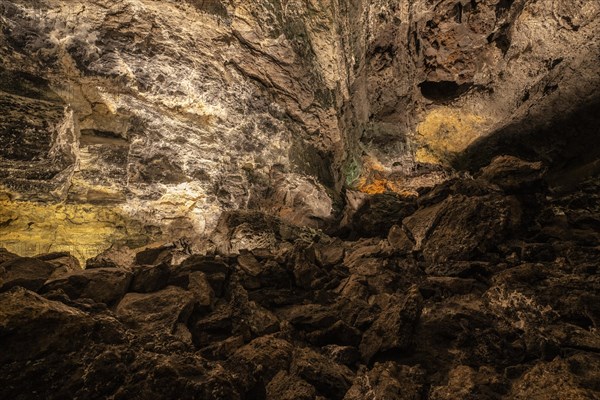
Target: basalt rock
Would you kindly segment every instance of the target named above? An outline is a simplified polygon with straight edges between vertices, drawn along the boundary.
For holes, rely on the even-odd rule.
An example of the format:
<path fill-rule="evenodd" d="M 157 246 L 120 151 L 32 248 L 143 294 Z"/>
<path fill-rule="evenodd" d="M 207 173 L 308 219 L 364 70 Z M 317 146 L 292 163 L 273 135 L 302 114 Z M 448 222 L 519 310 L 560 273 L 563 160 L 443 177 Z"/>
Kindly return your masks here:
<path fill-rule="evenodd" d="M 55 265 L 33 258 L 23 258 L 17 257 L 0 264 L 0 291 L 4 291 L 16 286 L 24 287 L 31 290 L 36 291 L 40 289 L 56 269 Z"/>
<path fill-rule="evenodd" d="M 252 398 L 360 399 L 375 396 L 399 400 L 475 398 L 488 399 L 551 398 L 559 391 L 569 398 L 594 399 L 600 393 L 597 354 L 600 349 L 597 261 L 599 243 L 595 225 L 600 209 L 592 180 L 572 192 L 559 194 L 533 182 L 538 170 L 535 165 L 507 158 L 500 170 L 530 171 L 525 174 L 491 174 L 497 162 L 483 171 L 480 178 L 460 177 L 422 193 L 411 215 L 396 223 L 386 236 L 346 241 L 315 231 L 297 228 L 276 217 L 244 212 L 226 214 L 202 253 L 193 253 L 177 263 L 160 255 L 173 250 L 160 245 L 130 257 L 130 265 L 65 272 L 55 276 L 52 272 L 71 264 L 66 254 L 40 255 L 34 259 L 6 253 L 3 268 L 33 264 L 45 267 L 25 269 L 27 279 L 11 279 L 12 288 L 0 293 L 0 396 L 21 399 L 39 396 L 53 400 L 66 397 L 163 398 L 239 399 Z M 519 210 L 527 202 L 532 226 L 511 220 L 507 210 Z M 490 219 L 470 218 L 469 208 L 489 211 Z M 502 179 L 512 176 L 510 187 L 501 185 Z"/>
<path fill-rule="evenodd" d="M 0 60 L 0 139 L 0 245 L 27 257 L 53 251 L 70 251 L 81 263 L 116 244 L 139 248 L 155 242 L 168 243 L 188 232 L 190 238 L 210 234 L 223 212 L 242 209 L 258 210 L 296 224 L 335 231 L 348 193 L 355 191 L 372 194 L 401 193 L 407 198 L 453 176 L 450 164 L 473 172 L 501 153 L 547 163 L 553 185 L 567 186 L 596 172 L 599 80 L 597 68 L 600 7 L 594 1 L 550 0 L 405 1 L 353 0 L 284 3 L 268 0 L 164 1 L 160 5 L 137 0 L 97 0 L 82 2 L 4 0 L 1 5 Z M 383 237 L 392 220 L 377 225 L 358 215 L 353 224 L 360 232 Z M 388 209 L 390 219 L 400 219 L 402 210 Z M 376 213 L 378 198 L 371 198 L 370 212 Z"/>
<path fill-rule="evenodd" d="M 599 309 L 600 205 L 598 166 L 600 7 L 596 1 L 570 0 L 349 0 L 293 1 L 257 0 L 116 1 L 0 0 L 0 309 L 0 398 L 5 399 L 363 399 L 518 399 L 543 398 L 596 399 L 599 395 Z"/>

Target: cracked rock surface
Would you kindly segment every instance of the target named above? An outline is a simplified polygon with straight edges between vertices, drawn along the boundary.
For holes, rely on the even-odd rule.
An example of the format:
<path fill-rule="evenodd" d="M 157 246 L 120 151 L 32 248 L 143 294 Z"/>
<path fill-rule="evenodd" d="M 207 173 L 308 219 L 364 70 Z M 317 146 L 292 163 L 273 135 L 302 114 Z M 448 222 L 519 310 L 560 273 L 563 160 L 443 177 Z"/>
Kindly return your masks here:
<path fill-rule="evenodd" d="M 443 0 L 439 1 L 369 0 L 281 1 L 202 0 L 170 1 L 130 0 L 107 1 L 1 0 L 0 5 L 0 187 L 0 244 L 22 255 L 69 251 L 82 262 L 115 244 L 137 248 L 156 241 L 169 242 L 188 232 L 194 237 L 211 232 L 223 211 L 241 209 L 262 210 L 296 225 L 335 229 L 347 199 L 343 187 L 373 194 L 392 192 L 413 194 L 451 177 L 450 165 L 476 170 L 498 154 L 508 154 L 543 161 L 559 172 L 574 171 L 582 178 L 597 170 L 598 72 L 600 7 L 594 0 Z M 560 173 L 554 178 L 559 186 L 568 183 Z"/>
<path fill-rule="evenodd" d="M 144 250 L 126 264 L 110 251 L 88 261 L 88 269 L 80 269 L 76 259 L 63 253 L 24 258 L 2 249 L 0 258 L 0 397 L 15 399 L 47 398 L 134 399 L 196 398 L 201 399 L 536 399 L 596 399 L 600 394 L 599 280 L 598 275 L 600 203 L 598 179 L 585 181 L 569 192 L 558 193 L 545 188 L 541 165 L 503 155 L 473 177 L 457 178 L 422 193 L 409 214 L 393 219 L 393 226 L 351 242 L 312 229 L 296 227 L 273 215 L 252 211 L 226 212 L 202 249 L 180 242 Z M 472 210 L 489 210 L 493 218 L 472 219 Z M 365 215 L 393 218 L 370 208 Z M 447 208 L 459 198 L 460 208 Z"/>

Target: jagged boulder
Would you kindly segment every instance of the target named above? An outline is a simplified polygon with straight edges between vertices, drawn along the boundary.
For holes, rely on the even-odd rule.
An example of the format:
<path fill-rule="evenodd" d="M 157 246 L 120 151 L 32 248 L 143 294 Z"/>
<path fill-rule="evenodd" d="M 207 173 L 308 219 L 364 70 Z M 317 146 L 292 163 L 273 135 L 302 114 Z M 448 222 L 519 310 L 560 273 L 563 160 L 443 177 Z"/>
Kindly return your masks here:
<path fill-rule="evenodd" d="M 403 224 L 415 245 L 414 250 L 421 252 L 429 263 L 444 262 L 450 260 L 469 260 L 483 256 L 488 252 L 492 252 L 499 243 L 514 229 L 518 226 L 521 211 L 519 203 L 494 193 L 481 196 L 450 195 L 444 200 L 436 204 L 425 206 L 403 220 Z"/>
<path fill-rule="evenodd" d="M 108 305 L 113 305 L 119 301 L 126 293 L 130 285 L 132 278 L 132 273 L 126 270 L 115 268 L 98 268 L 86 270 L 75 271 L 47 281 L 40 290 L 41 293 L 47 293 L 52 291 L 61 290 L 67 294 L 71 299 L 88 298 L 99 303 L 104 303 Z"/>
<path fill-rule="evenodd" d="M 96 333 L 99 341 L 108 339 L 111 341 L 118 338 L 119 333 L 118 328 L 112 332 L 106 332 L 90 317 L 86 313 L 56 301 L 49 300 L 22 287 L 16 287 L 8 291 L 0 294 L 0 336 L 2 340 L 2 352 L 0 352 L 0 363 L 6 365 L 11 362 L 33 360 L 47 356 L 51 357 L 58 354 L 65 356 L 82 348 L 87 340 L 87 336 Z"/>
<path fill-rule="evenodd" d="M 513 156 L 504 155 L 494 158 L 491 163 L 479 171 L 478 177 L 498 186 L 507 193 L 530 193 L 541 192 L 544 187 L 544 181 L 543 181 L 545 170 L 541 162 L 528 162 Z"/>
<path fill-rule="evenodd" d="M 147 332 L 159 332 L 164 331 L 168 333 L 173 333 L 178 322 L 186 323 L 196 303 L 196 299 L 192 293 L 178 287 L 170 286 L 162 290 L 152 293 L 129 293 L 124 296 L 119 303 L 116 309 L 117 316 L 130 326 L 136 329 Z"/>
<path fill-rule="evenodd" d="M 40 289 L 57 268 L 57 266 L 48 262 L 43 261 L 36 258 L 24 258 L 18 257 L 6 261 L 0 265 L 0 291 L 4 291 L 16 286 L 20 286 L 31 290 L 36 291 Z"/>
<path fill-rule="evenodd" d="M 344 400 L 362 400 L 370 397 L 378 399 L 401 400 L 422 400 L 425 389 L 425 372 L 420 366 L 413 366 L 401 365 L 395 362 L 388 361 L 383 363 L 375 363 L 372 369 L 358 375 L 349 391 L 345 395 Z"/>
<path fill-rule="evenodd" d="M 382 311 L 371 327 L 365 332 L 360 345 L 360 349 L 361 355 L 367 363 L 378 353 L 394 349 L 401 352 L 410 350 L 410 347 L 413 342 L 413 334 L 420 317 L 423 305 L 423 299 L 415 286 L 404 296 L 400 296 L 394 295 L 389 298 L 387 306 Z"/>

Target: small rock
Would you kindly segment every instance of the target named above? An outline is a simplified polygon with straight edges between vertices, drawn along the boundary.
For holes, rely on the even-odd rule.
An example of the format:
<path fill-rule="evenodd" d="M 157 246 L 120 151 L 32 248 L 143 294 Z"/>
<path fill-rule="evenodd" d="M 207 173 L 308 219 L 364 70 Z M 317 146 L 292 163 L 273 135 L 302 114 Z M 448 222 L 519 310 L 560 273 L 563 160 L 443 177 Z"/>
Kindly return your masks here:
<path fill-rule="evenodd" d="M 317 248 L 316 255 L 316 259 L 319 264 L 324 267 L 329 267 L 333 266 L 342 262 L 345 254 L 345 250 L 342 244 L 334 242 L 330 244 L 319 246 Z"/>
<path fill-rule="evenodd" d="M 55 253 L 51 253 L 39 255 L 34 258 L 36 258 L 50 263 L 56 266 L 57 268 L 52 276 L 54 277 L 60 274 L 72 271 L 80 270 L 81 266 L 79 260 L 67 252 L 57 252 Z"/>
<path fill-rule="evenodd" d="M 360 354 L 357 348 L 352 346 L 328 345 L 323 347 L 322 346 L 322 351 L 336 363 L 345 365 L 350 367 L 357 363 L 360 359 Z"/>
<path fill-rule="evenodd" d="M 414 244 L 409 238 L 399 225 L 393 225 L 389 231 L 387 238 L 388 242 L 395 253 L 402 254 L 409 254 L 414 249 Z"/>
<path fill-rule="evenodd" d="M 192 272 L 189 276 L 189 280 L 188 289 L 195 297 L 197 302 L 197 306 L 203 311 L 207 311 L 212 310 L 213 303 L 215 298 L 214 292 L 206 276 L 203 272 L 198 271 L 196 272 Z"/>
<path fill-rule="evenodd" d="M 221 296 L 223 293 L 224 286 L 232 270 L 230 266 L 218 257 L 196 255 L 192 255 L 185 260 L 177 267 L 172 275 L 179 276 L 198 271 L 204 273 L 217 296 Z"/>
<path fill-rule="evenodd" d="M 245 253 L 237 257 L 238 264 L 244 272 L 253 277 L 258 276 L 261 272 L 263 268 L 261 263 L 257 260 L 255 256 L 250 253 Z"/>
<path fill-rule="evenodd" d="M 201 349 L 200 351 L 203 357 L 213 360 L 223 360 L 227 358 L 232 355 L 235 351 L 244 345 L 244 337 L 241 335 L 236 335 L 221 341 L 218 341 L 207 346 Z"/>
<path fill-rule="evenodd" d="M 170 263 L 173 257 L 172 254 L 174 247 L 173 245 L 167 245 L 154 248 L 149 248 L 137 253 L 135 257 L 135 261 L 137 265 L 155 265 L 163 263 Z"/>

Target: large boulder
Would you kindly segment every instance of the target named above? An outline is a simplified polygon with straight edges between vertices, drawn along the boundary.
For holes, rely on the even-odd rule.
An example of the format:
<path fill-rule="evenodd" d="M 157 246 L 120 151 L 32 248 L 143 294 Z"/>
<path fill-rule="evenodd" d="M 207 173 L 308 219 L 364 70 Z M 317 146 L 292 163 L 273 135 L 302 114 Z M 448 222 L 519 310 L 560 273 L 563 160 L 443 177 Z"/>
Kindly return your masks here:
<path fill-rule="evenodd" d="M 128 271 L 116 268 L 98 268 L 96 269 L 84 270 L 72 272 L 54 279 L 48 280 L 40 290 L 41 294 L 57 290 L 62 290 L 72 299 L 87 298 L 99 303 L 104 303 L 108 305 L 114 305 L 124 296 L 130 285 L 132 277 L 132 273 Z"/>
<path fill-rule="evenodd" d="M 392 400 L 418 400 L 422 399 L 425 385 L 425 371 L 418 366 L 399 365 L 398 363 L 391 361 L 381 363 L 375 363 L 372 369 L 360 375 L 358 375 L 349 391 L 345 395 L 344 400 L 361 400 L 369 398 Z"/>
<path fill-rule="evenodd" d="M 136 329 L 148 332 L 162 332 L 173 333 L 178 322 L 186 322 L 193 310 L 196 300 L 195 296 L 190 292 L 178 287 L 169 286 L 164 289 L 153 293 L 129 293 L 125 295 L 116 308 L 116 314 L 129 325 Z"/>
<path fill-rule="evenodd" d="M 490 164 L 480 170 L 478 177 L 498 186 L 507 193 L 524 193 L 539 192 L 543 187 L 543 177 L 545 170 L 541 162 L 528 162 L 513 156 L 505 155 L 494 158 Z"/>
<path fill-rule="evenodd" d="M 411 238 L 415 243 L 415 250 L 422 252 L 425 259 L 430 263 L 443 262 L 450 260 L 470 260 L 483 255 L 489 251 L 493 251 L 495 247 L 515 226 L 520 215 L 520 209 L 518 204 L 498 194 L 491 194 L 480 196 L 450 195 L 442 202 L 421 208 L 412 215 L 403 220 L 403 224 Z"/>
<path fill-rule="evenodd" d="M 386 307 L 381 313 L 370 328 L 364 334 L 360 346 L 360 351 L 363 358 L 366 362 L 370 361 L 375 354 L 393 349 L 400 351 L 408 351 L 413 341 L 413 334 L 421 313 L 423 306 L 423 300 L 417 288 L 413 287 L 404 297 L 396 295 L 391 296 Z"/>
<path fill-rule="evenodd" d="M 35 291 L 39 290 L 57 268 L 55 265 L 35 258 L 22 258 L 21 257 L 11 259 L 0 264 L 0 291 L 4 291 L 16 286 L 20 286 Z"/>
<path fill-rule="evenodd" d="M 55 354 L 68 354 L 80 348 L 85 340 L 86 335 L 91 334 L 96 328 L 93 320 L 83 312 L 56 301 L 46 299 L 37 294 L 22 287 L 16 287 L 0 295 L 0 335 L 2 346 L 0 353 L 0 364 L 25 360 L 35 360 L 46 355 Z M 100 330 L 97 335 L 101 336 Z"/>

